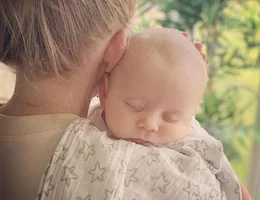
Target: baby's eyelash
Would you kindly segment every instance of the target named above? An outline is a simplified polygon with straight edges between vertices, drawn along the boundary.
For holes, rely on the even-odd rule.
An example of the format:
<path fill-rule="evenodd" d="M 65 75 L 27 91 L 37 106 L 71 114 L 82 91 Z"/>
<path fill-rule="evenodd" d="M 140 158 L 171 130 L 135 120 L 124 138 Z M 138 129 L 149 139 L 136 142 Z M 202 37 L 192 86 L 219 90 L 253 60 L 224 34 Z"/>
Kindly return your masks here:
<path fill-rule="evenodd" d="M 137 111 L 142 111 L 145 109 L 142 107 L 136 106 L 131 104 L 127 102 L 126 103 L 126 104 Z"/>
<path fill-rule="evenodd" d="M 176 123 L 180 120 L 176 119 L 171 119 L 165 116 L 162 116 L 162 118 L 166 121 L 170 123 Z"/>

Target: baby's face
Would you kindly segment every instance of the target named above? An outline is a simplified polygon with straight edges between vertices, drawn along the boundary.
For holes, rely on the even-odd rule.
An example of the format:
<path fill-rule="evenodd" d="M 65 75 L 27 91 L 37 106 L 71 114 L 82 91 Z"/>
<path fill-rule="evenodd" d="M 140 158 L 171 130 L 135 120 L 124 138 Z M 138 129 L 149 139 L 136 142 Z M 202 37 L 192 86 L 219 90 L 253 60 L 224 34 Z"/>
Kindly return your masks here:
<path fill-rule="evenodd" d="M 104 100 L 104 107 L 106 122 L 109 129 L 115 137 L 132 141 L 138 143 L 144 143 L 149 142 L 155 144 L 163 144 L 177 141 L 185 137 L 189 132 L 192 118 L 196 113 L 205 86 L 201 80 L 200 71 L 190 72 L 190 68 L 196 63 L 192 56 L 184 57 L 174 61 L 164 58 L 156 51 L 145 52 L 140 49 L 137 51 L 129 51 L 126 57 L 131 59 L 122 60 L 118 67 L 109 78 L 106 94 Z"/>

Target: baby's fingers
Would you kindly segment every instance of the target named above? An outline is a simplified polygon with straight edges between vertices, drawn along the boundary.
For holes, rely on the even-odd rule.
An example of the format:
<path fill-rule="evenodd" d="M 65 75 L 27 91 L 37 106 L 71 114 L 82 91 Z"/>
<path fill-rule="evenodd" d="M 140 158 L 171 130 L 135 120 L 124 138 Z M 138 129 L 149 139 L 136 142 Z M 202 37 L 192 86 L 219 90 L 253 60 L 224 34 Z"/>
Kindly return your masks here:
<path fill-rule="evenodd" d="M 200 53 L 202 57 L 205 62 L 207 61 L 207 55 L 202 52 L 202 44 L 200 43 L 194 43 L 195 46 Z"/>
<path fill-rule="evenodd" d="M 188 37 L 188 33 L 186 32 L 181 32 L 181 34 L 185 36 L 187 39 Z"/>

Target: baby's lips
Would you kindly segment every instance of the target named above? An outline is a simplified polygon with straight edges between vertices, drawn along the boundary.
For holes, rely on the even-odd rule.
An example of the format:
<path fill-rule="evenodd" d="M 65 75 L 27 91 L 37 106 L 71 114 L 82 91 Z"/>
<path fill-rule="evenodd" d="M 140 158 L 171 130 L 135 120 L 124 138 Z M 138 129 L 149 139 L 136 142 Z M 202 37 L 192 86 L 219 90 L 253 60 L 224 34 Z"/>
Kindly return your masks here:
<path fill-rule="evenodd" d="M 129 140 L 129 141 L 139 144 L 151 143 L 151 142 L 143 140 L 144 139 L 136 138 L 131 138 L 127 140 Z"/>

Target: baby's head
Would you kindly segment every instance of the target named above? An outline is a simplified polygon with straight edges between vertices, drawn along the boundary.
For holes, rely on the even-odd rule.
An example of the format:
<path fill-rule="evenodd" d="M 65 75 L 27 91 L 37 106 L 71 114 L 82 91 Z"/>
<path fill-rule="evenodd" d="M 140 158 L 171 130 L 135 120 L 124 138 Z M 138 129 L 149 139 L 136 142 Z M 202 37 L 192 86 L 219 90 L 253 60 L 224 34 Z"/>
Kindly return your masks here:
<path fill-rule="evenodd" d="M 132 36 L 129 48 L 120 62 L 113 72 L 105 77 L 104 84 L 100 91 L 100 97 L 101 107 L 105 113 L 105 117 L 108 128 L 115 137 L 123 139 L 131 140 L 138 143 L 150 142 L 156 144 L 163 144 L 177 141 L 185 137 L 189 133 L 191 124 L 192 117 L 196 114 L 206 86 L 207 76 L 206 64 L 199 52 L 189 40 L 182 35 L 179 31 L 171 29 L 147 29 Z"/>

